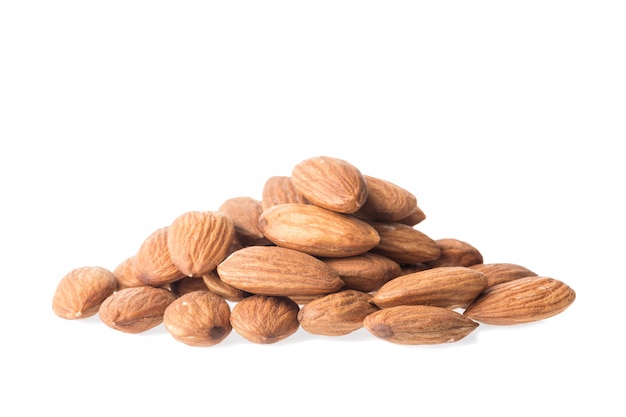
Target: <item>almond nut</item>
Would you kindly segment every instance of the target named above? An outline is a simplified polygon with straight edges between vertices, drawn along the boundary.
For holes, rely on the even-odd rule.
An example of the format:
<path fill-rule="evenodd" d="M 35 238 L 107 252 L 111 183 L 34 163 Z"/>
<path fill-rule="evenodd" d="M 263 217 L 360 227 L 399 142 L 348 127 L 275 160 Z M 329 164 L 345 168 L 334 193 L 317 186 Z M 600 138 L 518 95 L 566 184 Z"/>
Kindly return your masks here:
<path fill-rule="evenodd" d="M 425 263 L 429 268 L 456 266 L 468 267 L 474 265 L 483 263 L 483 256 L 475 247 L 468 243 L 454 238 L 448 238 L 435 240 L 441 251 L 440 256 L 436 259 Z"/>
<path fill-rule="evenodd" d="M 364 175 L 366 182 L 368 191 L 368 195 L 366 200 L 362 207 L 354 214 L 357 217 L 368 220 L 388 222 L 394 222 L 405 218 L 412 214 L 417 206 L 417 201 L 415 196 L 405 189 L 389 181 L 378 178 L 372 176 Z"/>
<path fill-rule="evenodd" d="M 52 304 L 52 308 L 55 314 L 62 318 L 71 320 L 76 319 L 81 319 L 95 315 L 97 313 L 101 303 L 115 291 L 117 286 L 117 280 L 112 272 L 104 268 L 97 266 L 87 266 L 74 269 L 65 275 L 58 284 L 53 297 Z"/>
<path fill-rule="evenodd" d="M 168 227 L 162 227 L 151 233 L 142 243 L 135 256 L 135 266 L 138 278 L 142 283 L 142 285 L 148 285 L 158 287 L 166 285 L 185 276 L 173 262 L 168 247 Z"/>
<path fill-rule="evenodd" d="M 492 263 L 488 264 L 476 264 L 469 267 L 485 274 L 488 282 L 487 286 L 488 288 L 501 283 L 508 282 L 513 280 L 537 275 L 536 273 L 523 266 L 511 263 Z"/>
<path fill-rule="evenodd" d="M 440 256 L 441 250 L 435 241 L 422 232 L 410 226 L 401 223 L 375 222 L 369 223 L 374 227 L 380 237 L 380 241 L 378 245 L 372 249 L 372 252 L 385 256 L 395 261 L 400 264 L 410 264 L 421 263 L 434 260 Z"/>
<path fill-rule="evenodd" d="M 291 203 L 302 204 L 307 204 L 308 202 L 295 188 L 290 176 L 274 176 L 266 180 L 262 192 L 262 198 L 261 203 L 263 212 L 264 211 L 275 205 Z"/>
<path fill-rule="evenodd" d="M 233 222 L 236 238 L 243 246 L 256 245 L 263 245 L 272 244 L 263 235 L 260 229 L 259 222 L 259 218 L 262 212 L 262 206 L 260 201 L 250 197 L 234 197 L 223 202 L 217 211 L 227 215 Z"/>
<path fill-rule="evenodd" d="M 385 283 L 401 274 L 401 269 L 400 265 L 390 259 L 383 256 L 372 253 L 366 253 L 350 257 L 334 258 L 327 258 L 321 259 L 336 272 L 345 284 L 343 289 L 352 289 L 364 292 L 370 292 L 378 290 Z"/>
<path fill-rule="evenodd" d="M 227 300 L 233 302 L 239 301 L 253 294 L 234 287 L 224 282 L 219 276 L 215 269 L 207 274 L 203 275 L 202 279 L 206 287 L 212 292 L 221 296 Z"/>
<path fill-rule="evenodd" d="M 299 305 L 287 297 L 257 295 L 253 295 L 237 303 L 234 307 L 231 316 L 231 323 L 236 332 L 249 341 L 254 343 L 265 344 L 272 344 L 281 341 L 296 332 L 299 327 L 298 317 Z"/>

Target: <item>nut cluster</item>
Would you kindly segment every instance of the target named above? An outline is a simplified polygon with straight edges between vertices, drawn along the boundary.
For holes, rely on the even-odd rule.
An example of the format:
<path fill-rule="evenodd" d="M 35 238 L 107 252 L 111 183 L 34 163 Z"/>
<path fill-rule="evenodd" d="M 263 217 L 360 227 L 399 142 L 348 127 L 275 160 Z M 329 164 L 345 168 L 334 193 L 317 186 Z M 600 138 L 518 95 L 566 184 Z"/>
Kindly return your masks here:
<path fill-rule="evenodd" d="M 364 327 L 374 336 L 393 343 L 410 345 L 448 343 L 461 340 L 482 324 L 509 325 L 546 319 L 563 311 L 575 301 L 575 292 L 564 282 L 535 273 L 514 263 L 484 263 L 482 254 L 471 244 L 454 238 L 434 240 L 416 228 L 426 217 L 412 193 L 389 181 L 362 174 L 354 165 L 337 158 L 321 156 L 300 161 L 288 176 L 274 176 L 265 181 L 260 200 L 250 197 L 235 197 L 224 202 L 216 211 L 188 211 L 146 237 L 135 252 L 111 271 L 99 266 L 83 266 L 70 271 L 58 284 L 52 303 L 54 314 L 66 319 L 81 319 L 98 314 L 103 324 L 125 333 L 140 333 L 162 324 L 174 339 L 191 346 L 212 346 L 222 341 L 234 330 L 250 342 L 262 344 L 277 343 L 301 329 L 315 335 L 342 336 Z"/>

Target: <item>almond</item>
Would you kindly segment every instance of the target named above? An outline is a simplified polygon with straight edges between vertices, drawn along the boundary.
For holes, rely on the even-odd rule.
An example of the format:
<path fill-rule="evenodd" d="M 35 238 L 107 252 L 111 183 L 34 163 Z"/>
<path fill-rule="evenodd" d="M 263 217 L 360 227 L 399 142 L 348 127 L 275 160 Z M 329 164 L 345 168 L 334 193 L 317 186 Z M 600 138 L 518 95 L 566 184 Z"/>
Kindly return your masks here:
<path fill-rule="evenodd" d="M 435 241 L 425 234 L 418 230 L 410 226 L 401 223 L 373 222 L 371 224 L 377 232 L 380 238 L 379 244 L 373 248 L 372 252 L 385 256 L 395 261 L 400 264 L 408 264 L 421 263 L 434 260 L 440 256 L 441 250 Z"/>
<path fill-rule="evenodd" d="M 378 178 L 372 176 L 364 175 L 366 181 L 368 193 L 367 199 L 363 205 L 354 215 L 362 219 L 387 222 L 394 222 L 405 218 L 412 214 L 417 205 L 416 197 L 411 193 L 405 189 L 389 181 Z"/>
<path fill-rule="evenodd" d="M 115 276 L 117 281 L 117 289 L 121 289 L 130 287 L 141 286 L 145 285 L 139 278 L 139 274 L 137 270 L 136 261 L 136 255 L 133 255 L 120 262 L 117 267 L 112 271 Z"/>
<path fill-rule="evenodd" d="M 262 198 L 261 203 L 263 212 L 264 211 L 275 205 L 291 203 L 302 204 L 308 204 L 307 200 L 296 190 L 289 176 L 272 176 L 265 183 L 262 192 Z"/>
<path fill-rule="evenodd" d="M 142 283 L 142 285 L 148 285 L 158 287 L 166 285 L 185 276 L 173 262 L 168 247 L 168 227 L 162 227 L 151 233 L 142 243 L 135 256 L 135 266 L 138 278 Z"/>
<path fill-rule="evenodd" d="M 173 262 L 185 275 L 200 277 L 216 268 L 219 263 L 229 254 L 235 235 L 234 225 L 231 219 L 223 213 L 211 211 L 191 211 L 183 214 L 176 218 L 169 227 L 167 245 Z"/>
<path fill-rule="evenodd" d="M 92 316 L 96 314 L 102 302 L 116 290 L 117 280 L 112 272 L 104 268 L 97 266 L 84 266 L 72 270 L 63 277 L 58 284 L 53 297 L 52 304 L 52 308 L 55 314 L 62 318 L 71 320 L 76 319 L 81 319 Z"/>
<path fill-rule="evenodd" d="M 441 251 L 440 256 L 436 259 L 431 261 L 425 262 L 428 267 L 434 268 L 438 267 L 457 266 L 469 267 L 470 266 L 483 263 L 483 256 L 475 247 L 468 243 L 454 238 L 447 238 L 435 240 Z"/>
<path fill-rule="evenodd" d="M 170 289 L 176 297 L 181 297 L 181 296 L 190 292 L 202 290 L 207 291 L 209 290 L 204 282 L 203 278 L 191 277 L 185 277 L 173 282 L 169 285 Z"/>
<path fill-rule="evenodd" d="M 233 302 L 239 301 L 251 295 L 252 294 L 237 288 L 224 282 L 219 276 L 216 270 L 210 271 L 210 273 L 203 275 L 202 279 L 206 287 L 212 292 L 221 296 L 227 300 Z"/>
<path fill-rule="evenodd" d="M 122 289 L 107 298 L 101 305 L 99 311 L 99 316 L 103 323 L 116 330 L 127 333 L 141 333 L 157 326 L 162 323 L 164 312 L 168 305 L 176 299 L 175 295 L 167 289 L 148 286 L 142 286 Z"/>
<path fill-rule="evenodd" d="M 262 212 L 262 206 L 260 201 L 250 197 L 234 197 L 223 202 L 217 211 L 227 215 L 233 222 L 236 238 L 243 246 L 254 245 L 261 245 L 272 244 L 263 235 L 260 229 L 259 222 L 259 218 Z"/>
<path fill-rule="evenodd" d="M 304 305 L 300 310 L 298 317 L 301 327 L 307 332 L 318 335 L 337 336 L 345 335 L 353 332 L 363 327 L 363 320 L 370 314 L 379 310 L 376 306 L 370 303 L 372 296 L 366 293 L 354 290 L 345 290 L 336 293 L 330 294 L 314 300 Z"/>
<path fill-rule="evenodd" d="M 511 281 L 519 278 L 523 278 L 537 275 L 536 273 L 523 266 L 511 263 L 491 263 L 487 264 L 478 264 L 470 266 L 470 268 L 477 270 L 485 274 L 487 278 L 488 284 L 487 283 L 488 288 L 498 284 Z"/>
<path fill-rule="evenodd" d="M 405 224 L 410 226 L 414 226 L 420 223 L 427 218 L 422 209 L 416 205 L 409 215 L 395 222 Z"/>
<path fill-rule="evenodd" d="M 356 167 L 344 160 L 326 156 L 318 156 L 301 161 L 293 168 L 291 178 L 293 184 L 297 191 L 313 204 L 340 213 L 353 213 L 360 209 L 367 197 L 368 191 L 364 176 Z"/>
<path fill-rule="evenodd" d="M 384 285 L 374 295 L 372 302 L 381 308 L 386 308 L 399 305 L 430 305 L 448 308 L 465 307 L 486 289 L 487 279 L 484 274 L 466 267 L 440 267 L 397 277 Z"/>
<path fill-rule="evenodd" d="M 478 327 L 478 323 L 452 310 L 439 307 L 438 306 L 399 306 L 382 309 L 367 316 L 364 321 L 364 327 L 375 336 L 393 343 L 405 345 L 419 345 L 449 343 L 458 341 L 464 338 Z"/>
<path fill-rule="evenodd" d="M 273 246 L 250 246 L 233 253 L 217 267 L 217 272 L 222 281 L 241 290 L 260 295 L 291 296 L 324 295 L 338 290 L 344 285 L 337 273 L 322 261 L 310 255 L 295 250 Z"/>
<path fill-rule="evenodd" d="M 401 271 L 400 265 L 390 259 L 383 256 L 371 253 L 366 253 L 350 257 L 336 258 L 327 258 L 321 259 L 336 272 L 345 284 L 343 289 L 352 289 L 367 292 L 376 291 L 384 284 L 390 280 L 400 275 Z"/>
<path fill-rule="evenodd" d="M 545 319 L 561 313 L 574 302 L 576 295 L 573 289 L 561 281 L 549 277 L 537 276 L 516 279 L 512 281 L 502 283 L 489 288 L 468 306 L 464 313 L 467 317 L 482 323 L 494 325 L 511 325 L 532 322 Z"/>
<path fill-rule="evenodd" d="M 174 339 L 190 346 L 203 347 L 213 346 L 221 342 L 231 333 L 232 329 L 230 322 L 230 307 L 223 298 L 209 291 L 198 290 L 188 293 L 175 300 L 165 310 L 163 318 L 164 326 Z"/>
<path fill-rule="evenodd" d="M 266 237 L 278 246 L 298 250 L 314 256 L 327 257 L 344 257 L 358 255 L 366 252 L 378 245 L 379 237 L 375 229 L 371 226 L 353 216 L 337 213 L 314 205 L 298 204 L 284 204 L 271 207 L 263 213 L 260 218 L 261 230 Z"/>
<path fill-rule="evenodd" d="M 231 323 L 236 332 L 249 341 L 254 343 L 265 344 L 272 344 L 281 341 L 296 332 L 299 327 L 298 317 L 299 307 L 295 302 L 286 297 L 257 295 L 253 295 L 237 303 L 234 307 L 231 316 Z"/>

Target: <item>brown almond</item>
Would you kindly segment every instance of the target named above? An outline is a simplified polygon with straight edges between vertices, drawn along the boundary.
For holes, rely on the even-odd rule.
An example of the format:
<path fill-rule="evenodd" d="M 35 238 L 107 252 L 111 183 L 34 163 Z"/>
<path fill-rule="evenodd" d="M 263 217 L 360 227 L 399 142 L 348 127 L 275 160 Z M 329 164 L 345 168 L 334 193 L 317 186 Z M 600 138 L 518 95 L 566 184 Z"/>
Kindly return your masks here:
<path fill-rule="evenodd" d="M 425 262 L 427 266 L 431 268 L 453 266 L 459 266 L 468 267 L 477 264 L 483 264 L 483 257 L 479 250 L 470 244 L 461 240 L 452 238 L 446 238 L 435 240 L 441 251 L 440 256 L 436 259 L 431 261 Z"/>
<path fill-rule="evenodd" d="M 381 255 L 369 253 L 348 257 L 336 258 L 327 258 L 321 259 L 337 273 L 345 284 L 343 289 L 352 289 L 367 292 L 376 291 L 384 284 L 390 280 L 400 275 L 401 271 L 400 265 L 388 258 Z"/>
<path fill-rule="evenodd" d="M 181 296 L 190 292 L 202 290 L 205 291 L 209 290 L 204 282 L 203 278 L 191 277 L 184 277 L 180 279 L 171 283 L 169 287 L 176 297 L 181 297 Z"/>
<path fill-rule="evenodd" d="M 426 216 L 422 209 L 416 205 L 409 215 L 395 222 L 405 224 L 410 226 L 414 226 L 420 223 L 426 219 Z"/>
<path fill-rule="evenodd" d="M 419 345 L 438 344 L 455 342 L 464 338 L 478 327 L 478 323 L 452 310 L 439 307 L 418 305 L 420 306 L 399 306 L 382 309 L 367 316 L 364 321 L 364 327 L 372 334 L 377 337 L 396 344 L 407 345 Z"/>
<path fill-rule="evenodd" d="M 379 244 L 371 250 L 373 252 L 385 256 L 395 261 L 400 264 L 408 264 L 421 263 L 434 260 L 440 256 L 441 250 L 435 241 L 422 232 L 410 226 L 401 223 L 375 222 L 371 222 L 371 224 L 377 232 L 380 238 Z"/>
<path fill-rule="evenodd" d="M 112 271 L 115 276 L 117 281 L 117 289 L 121 289 L 130 287 L 141 286 L 146 285 L 139 278 L 139 274 L 137 270 L 136 263 L 136 255 L 133 255 L 120 262 L 117 267 Z"/>
<path fill-rule="evenodd" d="M 190 346 L 207 347 L 215 345 L 221 342 L 231 333 L 232 329 L 230 322 L 230 307 L 222 297 L 209 291 L 198 290 L 188 293 L 175 300 L 165 310 L 163 318 L 164 326 L 174 339 Z"/>
<path fill-rule="evenodd" d="M 148 285 L 158 287 L 166 285 L 185 276 L 174 263 L 170 255 L 168 247 L 168 227 L 162 227 L 151 233 L 142 243 L 135 256 L 135 266 L 138 278 L 142 283 L 142 285 Z"/>
<path fill-rule="evenodd" d="M 157 326 L 162 323 L 164 312 L 168 305 L 176 299 L 175 295 L 167 289 L 148 286 L 141 286 L 122 289 L 107 298 L 101 305 L 99 311 L 99 316 L 103 323 L 112 328 L 127 333 L 141 333 Z"/>
<path fill-rule="evenodd" d="M 480 294 L 484 291 L 487 285 L 487 280 L 484 274 L 466 267 L 439 267 L 398 277 L 383 285 L 374 295 L 371 301 L 381 308 L 387 308 L 399 305 L 430 305 L 448 308 L 465 307 Z"/>
<path fill-rule="evenodd" d="M 400 276 L 422 271 L 429 269 L 431 269 L 423 263 L 414 263 L 410 264 L 401 264 L 401 271 Z"/>
<path fill-rule="evenodd" d="M 167 245 L 173 262 L 185 275 L 200 277 L 216 268 L 219 263 L 229 254 L 235 237 L 235 230 L 232 220 L 223 213 L 211 211 L 189 211 L 176 218 L 169 227 Z"/>
<path fill-rule="evenodd" d="M 536 273 L 523 266 L 511 263 L 494 263 L 484 264 L 479 264 L 473 265 L 469 267 L 483 273 L 487 276 L 488 288 L 501 283 L 508 282 L 513 280 L 537 275 Z"/>
<path fill-rule="evenodd" d="M 283 340 L 297 331 L 299 327 L 298 316 L 299 307 L 297 303 L 287 297 L 257 295 L 253 295 L 237 303 L 234 307 L 231 316 L 231 323 L 236 332 L 249 341 L 254 343 L 265 344 L 272 344 Z"/>
<path fill-rule="evenodd" d="M 363 327 L 363 320 L 370 314 L 380 309 L 371 303 L 371 295 L 360 291 L 352 290 L 345 290 L 336 293 L 330 294 L 314 300 L 304 305 L 300 310 L 298 317 L 301 327 L 306 331 L 312 334 L 331 336 L 339 336 L 348 334 Z"/>
<path fill-rule="evenodd" d="M 241 196 L 228 199 L 218 208 L 218 212 L 226 214 L 233 222 L 236 238 L 243 246 L 254 245 L 263 245 L 272 244 L 263 235 L 260 229 L 259 222 L 259 218 L 262 212 L 262 206 L 260 201 L 250 197 Z"/>
<path fill-rule="evenodd" d="M 358 255 L 366 252 L 378 245 L 379 237 L 375 229 L 367 223 L 352 216 L 334 212 L 314 205 L 296 204 L 283 204 L 272 207 L 262 213 L 260 220 L 260 225 L 264 236 L 277 245 L 283 247 L 298 250 L 314 256 L 327 257 L 342 257 Z"/>
<path fill-rule="evenodd" d="M 549 277 L 538 276 L 522 278 L 496 285 L 488 289 L 469 305 L 463 314 L 468 317 L 479 322 L 492 325 L 511 325 L 532 322 L 545 319 L 561 313 L 573 303 L 576 297 L 574 290 L 563 282 Z"/>
<path fill-rule="evenodd" d="M 217 271 L 221 280 L 228 284 L 247 292 L 263 295 L 289 296 L 324 295 L 338 290 L 344 285 L 337 273 L 322 261 L 312 256 L 296 250 L 274 246 L 251 246 L 242 249 L 232 254 L 218 266 Z"/>
<path fill-rule="evenodd" d="M 289 176 L 272 176 L 265 183 L 262 192 L 262 198 L 261 203 L 263 212 L 274 205 L 293 203 L 300 204 L 307 204 L 308 202 L 295 188 Z"/>
<path fill-rule="evenodd" d="M 63 277 L 58 284 L 54 293 L 52 303 L 52 308 L 55 314 L 62 318 L 71 320 L 87 318 L 96 314 L 102 302 L 116 290 L 117 281 L 113 273 L 107 269 L 97 266 L 84 266 L 72 270 Z"/>
<path fill-rule="evenodd" d="M 355 166 L 341 159 L 325 156 L 318 156 L 301 161 L 292 169 L 291 180 L 297 191 L 313 204 L 340 213 L 353 213 L 360 209 L 367 197 L 367 184 L 363 175 Z"/>
<path fill-rule="evenodd" d="M 388 222 L 398 221 L 407 217 L 412 214 L 417 205 L 416 197 L 409 191 L 389 181 L 378 178 L 372 176 L 364 175 L 366 182 L 368 191 L 368 195 L 366 200 L 362 207 L 353 214 L 357 217 L 368 220 Z"/>
<path fill-rule="evenodd" d="M 216 270 L 214 270 L 204 275 L 203 274 L 202 279 L 205 285 L 210 291 L 219 295 L 229 301 L 234 302 L 239 301 L 251 295 L 251 293 L 241 290 L 226 283 L 220 278 Z"/>

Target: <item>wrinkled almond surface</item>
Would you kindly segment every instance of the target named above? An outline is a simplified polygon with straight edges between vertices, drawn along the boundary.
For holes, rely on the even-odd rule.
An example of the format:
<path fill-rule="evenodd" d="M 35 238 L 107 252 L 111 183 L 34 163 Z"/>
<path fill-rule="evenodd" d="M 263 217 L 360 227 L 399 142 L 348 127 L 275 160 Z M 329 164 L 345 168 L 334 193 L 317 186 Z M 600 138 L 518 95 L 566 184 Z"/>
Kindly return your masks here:
<path fill-rule="evenodd" d="M 375 229 L 365 222 L 353 216 L 337 213 L 314 205 L 296 204 L 285 204 L 274 206 L 263 212 L 260 218 L 261 229 L 266 238 L 279 246 L 297 250 L 316 256 L 325 257 L 342 257 L 358 255 L 366 252 L 378 245 L 380 239 Z"/>
<path fill-rule="evenodd" d="M 470 266 L 470 268 L 480 271 L 486 275 L 488 282 L 488 288 L 498 284 L 511 281 L 519 278 L 523 278 L 537 275 L 536 273 L 523 266 L 511 263 L 490 263 L 488 264 L 479 264 Z"/>
<path fill-rule="evenodd" d="M 262 206 L 260 201 L 250 197 L 243 196 L 231 198 L 223 202 L 217 211 L 227 215 L 233 222 L 236 238 L 243 246 L 254 245 L 260 245 L 271 244 L 268 240 L 264 238 L 259 225 L 259 218 L 262 212 Z"/>
<path fill-rule="evenodd" d="M 139 248 L 135 256 L 135 266 L 138 278 L 142 283 L 142 285 L 161 286 L 168 284 L 185 276 L 173 262 L 168 247 L 168 227 L 163 227 L 156 230 L 146 238 Z"/>
<path fill-rule="evenodd" d="M 236 332 L 249 341 L 261 344 L 272 344 L 281 341 L 296 332 L 299 327 L 298 317 L 299 307 L 297 303 L 287 297 L 273 296 L 253 295 L 237 303 L 233 309 L 231 316 L 231 323 Z"/>
<path fill-rule="evenodd" d="M 401 268 L 399 264 L 384 256 L 371 253 L 366 253 L 350 257 L 334 258 L 327 258 L 321 259 L 337 273 L 345 284 L 344 288 L 357 290 L 365 292 L 375 291 L 381 287 L 385 283 L 401 274 Z"/>
<path fill-rule="evenodd" d="M 435 240 L 441 251 L 440 256 L 436 259 L 425 263 L 429 268 L 456 266 L 468 267 L 477 264 L 483 264 L 483 257 L 479 250 L 472 245 L 466 242 L 452 238 L 441 239 Z"/>
<path fill-rule="evenodd" d="M 117 281 L 117 289 L 146 285 L 139 279 L 139 276 L 136 265 L 136 257 L 137 256 L 133 255 L 120 262 L 117 267 L 112 271 L 115 276 Z"/>
<path fill-rule="evenodd" d="M 162 323 L 163 318 L 163 314 L 167 306 L 176 299 L 175 295 L 167 289 L 148 286 L 141 286 L 122 289 L 107 298 L 101 305 L 99 311 L 99 316 L 103 323 L 112 328 L 127 333 L 141 333 L 157 326 Z"/>
<path fill-rule="evenodd" d="M 206 287 L 212 292 L 221 296 L 227 300 L 234 302 L 239 301 L 253 294 L 242 290 L 224 282 L 219 276 L 216 270 L 210 271 L 210 273 L 203 275 L 202 279 Z"/>
<path fill-rule="evenodd" d="M 174 339 L 191 346 L 207 347 L 215 345 L 225 339 L 230 333 L 232 329 L 230 322 L 230 307 L 223 298 L 209 291 L 198 290 L 186 294 L 173 301 L 165 310 L 163 318 L 164 326 Z"/>
<path fill-rule="evenodd" d="M 398 306 L 383 309 L 367 316 L 364 321 L 364 327 L 375 336 L 393 343 L 405 345 L 419 345 L 449 343 L 458 341 L 466 337 L 478 327 L 478 323 L 452 310 L 439 307 L 438 306 Z"/>
<path fill-rule="evenodd" d="M 115 275 L 110 271 L 104 268 L 97 266 L 86 266 L 74 269 L 65 275 L 60 281 L 53 296 L 52 307 L 55 314 L 62 318 L 71 320 L 76 319 L 81 319 L 92 316 L 96 314 L 102 302 L 116 290 L 117 282 Z"/>
<path fill-rule="evenodd" d="M 410 226 L 401 223 L 375 222 L 370 223 L 378 233 L 380 240 L 379 244 L 371 250 L 373 252 L 385 256 L 395 261 L 400 264 L 410 264 L 421 263 L 434 260 L 440 256 L 441 250 L 434 240 L 422 232 Z"/>
<path fill-rule="evenodd" d="M 365 175 L 368 192 L 368 197 L 363 205 L 354 215 L 360 218 L 377 221 L 390 222 L 394 222 L 406 218 L 413 213 L 417 206 L 417 200 L 415 196 L 407 190 L 389 181 L 371 176 Z"/>
<path fill-rule="evenodd" d="M 266 180 L 262 192 L 262 198 L 261 203 L 263 211 L 275 205 L 292 203 L 301 204 L 308 204 L 307 200 L 296 190 L 289 176 L 273 176 Z"/>

